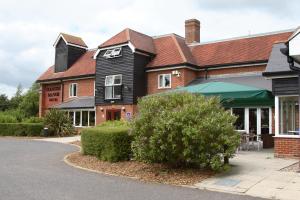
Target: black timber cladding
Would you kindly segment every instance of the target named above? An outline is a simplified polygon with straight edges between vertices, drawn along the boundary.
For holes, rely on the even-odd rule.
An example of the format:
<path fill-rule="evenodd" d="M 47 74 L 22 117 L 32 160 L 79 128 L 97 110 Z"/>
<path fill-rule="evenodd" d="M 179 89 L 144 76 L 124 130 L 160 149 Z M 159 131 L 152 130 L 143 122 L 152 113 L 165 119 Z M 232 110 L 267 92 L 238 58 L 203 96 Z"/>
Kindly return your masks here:
<path fill-rule="evenodd" d="M 55 73 L 57 72 L 61 72 L 65 71 L 77 61 L 86 51 L 85 49 L 77 47 L 67 45 L 64 41 L 63 39 L 60 39 L 56 46 L 55 53 Z"/>
<path fill-rule="evenodd" d="M 101 51 L 97 57 L 96 62 L 96 74 L 95 81 L 96 79 L 96 84 L 95 105 L 107 105 L 112 104 L 111 100 L 105 100 L 105 77 L 111 75 L 122 75 L 122 98 L 119 100 L 112 100 L 114 104 L 136 104 L 137 98 L 146 94 L 146 83 L 145 66 L 149 61 L 149 57 L 133 53 L 131 49 L 127 46 L 122 47 L 122 56 L 113 58 L 104 58 L 103 56 L 106 50 Z"/>
<path fill-rule="evenodd" d="M 295 95 L 299 94 L 299 90 L 298 77 L 294 77 L 292 78 L 283 78 L 273 79 L 272 82 L 272 91 L 275 96 L 282 95 Z"/>
<path fill-rule="evenodd" d="M 60 39 L 60 40 L 57 45 L 55 51 L 55 72 L 62 72 L 67 70 L 68 66 L 68 59 L 67 61 L 68 55 L 68 48 L 66 44 L 63 39 Z"/>

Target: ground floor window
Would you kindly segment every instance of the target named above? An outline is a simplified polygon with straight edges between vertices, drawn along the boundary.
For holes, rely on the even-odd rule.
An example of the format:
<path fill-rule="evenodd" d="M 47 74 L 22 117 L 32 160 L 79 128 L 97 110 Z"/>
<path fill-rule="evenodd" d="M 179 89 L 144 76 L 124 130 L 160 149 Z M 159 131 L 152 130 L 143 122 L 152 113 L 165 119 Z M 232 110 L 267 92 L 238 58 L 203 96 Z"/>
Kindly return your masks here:
<path fill-rule="evenodd" d="M 245 130 L 245 109 L 243 108 L 232 108 L 232 114 L 233 114 L 237 117 L 236 121 L 234 125 L 237 131 L 238 130 Z"/>
<path fill-rule="evenodd" d="M 297 96 L 281 96 L 275 98 L 276 110 L 277 111 L 276 118 L 277 118 L 276 123 L 277 126 L 276 133 L 282 135 L 299 135 L 299 97 Z"/>
<path fill-rule="evenodd" d="M 68 110 L 68 115 L 71 121 L 75 127 L 84 127 L 95 126 L 95 111 L 93 110 Z"/>
<path fill-rule="evenodd" d="M 269 107 L 247 107 L 243 108 L 231 108 L 231 113 L 235 115 L 237 119 L 234 125 L 238 131 L 242 131 L 247 133 L 260 134 L 271 134 L 272 132 L 272 109 Z"/>

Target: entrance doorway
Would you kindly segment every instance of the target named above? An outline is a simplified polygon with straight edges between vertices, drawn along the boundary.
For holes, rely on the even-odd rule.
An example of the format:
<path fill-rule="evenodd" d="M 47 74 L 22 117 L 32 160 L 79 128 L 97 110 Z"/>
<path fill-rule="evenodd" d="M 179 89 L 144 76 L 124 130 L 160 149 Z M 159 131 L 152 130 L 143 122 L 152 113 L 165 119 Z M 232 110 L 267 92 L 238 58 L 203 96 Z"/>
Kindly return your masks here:
<path fill-rule="evenodd" d="M 106 120 L 109 121 L 120 120 L 121 118 L 121 110 L 117 109 L 110 109 L 112 110 L 107 110 L 106 113 Z"/>

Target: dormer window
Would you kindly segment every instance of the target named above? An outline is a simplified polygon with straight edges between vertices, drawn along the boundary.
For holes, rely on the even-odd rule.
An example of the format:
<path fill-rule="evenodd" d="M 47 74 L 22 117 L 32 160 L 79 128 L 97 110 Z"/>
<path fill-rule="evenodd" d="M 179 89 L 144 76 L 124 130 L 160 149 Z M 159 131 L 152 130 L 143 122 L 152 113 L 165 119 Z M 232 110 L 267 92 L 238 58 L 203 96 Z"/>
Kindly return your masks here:
<path fill-rule="evenodd" d="M 109 49 L 104 53 L 103 57 L 108 58 L 113 58 L 122 56 L 121 51 L 121 47 L 117 47 L 119 48 Z"/>

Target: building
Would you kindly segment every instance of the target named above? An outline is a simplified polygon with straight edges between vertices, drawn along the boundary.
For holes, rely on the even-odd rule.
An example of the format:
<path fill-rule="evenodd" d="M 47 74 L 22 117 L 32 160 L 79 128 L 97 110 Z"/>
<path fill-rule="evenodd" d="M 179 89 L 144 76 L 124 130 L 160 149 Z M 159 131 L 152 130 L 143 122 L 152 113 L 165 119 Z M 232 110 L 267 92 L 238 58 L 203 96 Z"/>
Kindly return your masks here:
<path fill-rule="evenodd" d="M 108 120 L 123 119 L 131 118 L 137 111 L 136 103 L 139 97 L 181 87 L 205 84 L 213 84 L 226 85 L 230 89 L 234 87 L 248 91 L 249 99 L 251 95 L 260 96 L 260 100 L 245 101 L 245 97 L 227 107 L 238 117 L 236 124 L 237 129 L 248 133 L 251 132 L 262 136 L 266 147 L 273 147 L 273 139 L 272 135 L 278 128 L 276 115 L 278 99 L 274 90 L 274 84 L 277 80 L 263 77 L 262 73 L 268 74 L 269 67 L 273 61 L 274 50 L 280 41 L 286 41 L 295 30 L 288 30 L 229 39 L 205 43 L 200 41 L 200 23 L 197 19 L 185 20 L 185 37 L 172 34 L 157 36 L 150 36 L 127 28 L 109 39 L 94 49 L 89 49 L 81 38 L 61 33 L 54 44 L 55 50 L 55 63 L 49 69 L 38 78 L 37 82 L 41 84 L 40 103 L 40 117 L 50 108 L 60 108 L 68 112 L 76 127 L 92 126 Z M 273 98 L 272 91 L 275 95 L 275 108 Z M 259 92 L 250 94 L 249 90 Z M 278 156 L 282 156 L 279 151 Z"/>

